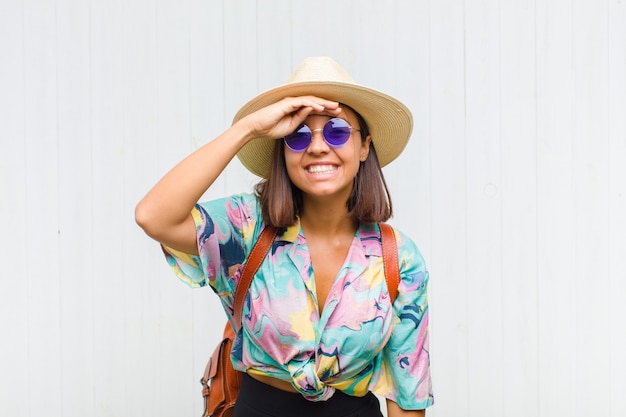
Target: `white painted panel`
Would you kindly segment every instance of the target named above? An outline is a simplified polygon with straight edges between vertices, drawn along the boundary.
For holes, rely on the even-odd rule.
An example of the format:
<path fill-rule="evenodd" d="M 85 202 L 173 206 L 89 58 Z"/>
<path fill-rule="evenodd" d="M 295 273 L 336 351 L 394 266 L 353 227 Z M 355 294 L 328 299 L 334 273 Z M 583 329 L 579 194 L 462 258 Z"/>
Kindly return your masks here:
<path fill-rule="evenodd" d="M 86 237 L 93 246 L 93 268 L 89 275 L 93 281 L 93 341 L 94 375 L 97 388 L 94 392 L 96 409 L 95 415 L 100 416 L 124 413 L 126 408 L 129 378 L 120 379 L 125 373 L 131 358 L 126 353 L 126 297 L 124 284 L 125 280 L 120 249 L 129 216 L 124 209 L 123 191 L 124 177 L 124 129 L 126 105 L 124 98 L 125 91 L 124 38 L 123 2 L 113 1 L 106 4 L 100 3 L 92 4 L 90 8 L 90 57 L 92 150 L 93 158 L 91 162 L 92 196 L 87 202 L 94 219 L 92 236 Z"/>
<path fill-rule="evenodd" d="M 317 3 L 318 7 L 311 7 L 311 3 L 304 1 L 291 1 L 292 14 L 291 25 L 292 48 L 291 52 L 293 69 L 305 58 L 311 56 L 321 56 L 328 55 L 326 36 L 328 29 L 326 22 L 328 11 L 327 7 L 322 7 L 330 2 L 325 0 Z M 336 2 L 339 9 L 346 7 L 346 2 Z M 339 56 L 335 58 L 339 61 Z"/>
<path fill-rule="evenodd" d="M 535 4 L 522 0 L 501 3 L 500 14 L 500 38 L 501 134 L 502 254 L 502 314 L 503 326 L 501 332 L 504 356 L 503 363 L 503 416 L 514 417 L 539 416 L 538 402 L 539 396 L 537 363 L 538 359 L 537 264 L 537 147 L 535 41 Z"/>
<path fill-rule="evenodd" d="M 610 284 L 608 272 L 608 229 L 608 156 L 608 30 L 606 22 L 609 4 L 587 0 L 574 3 L 573 16 L 573 53 L 574 85 L 573 134 L 575 200 L 575 275 L 569 278 L 570 283 L 576 285 L 575 314 L 576 331 L 575 360 L 576 378 L 575 395 L 578 415 L 610 415 L 610 402 L 598 401 L 609 389 L 607 377 L 610 371 L 609 340 L 610 336 L 609 303 Z"/>
<path fill-rule="evenodd" d="M 602 375 L 602 380 L 608 380 L 609 388 L 604 395 L 608 395 L 610 407 L 608 415 L 615 417 L 626 415 L 626 378 L 626 355 L 626 304 L 624 300 L 626 296 L 626 218 L 626 116 L 626 53 L 626 4 L 619 0 L 613 0 L 609 2 L 608 17 L 608 133 L 608 222 L 609 245 L 608 252 L 609 298 L 609 354 L 610 368 L 607 375 Z"/>
<path fill-rule="evenodd" d="M 27 219 L 23 233 L 27 236 L 26 283 L 28 291 L 28 303 L 23 313 L 28 317 L 28 375 L 50 375 L 46 378 L 29 378 L 28 413 L 61 416 L 61 347 L 58 231 L 59 205 L 58 191 L 57 130 L 57 69 L 56 26 L 54 6 L 53 2 L 25 1 L 23 25 L 24 69 L 24 114 L 25 130 L 24 141 L 26 154 L 25 175 L 26 195 L 23 204 Z"/>
<path fill-rule="evenodd" d="M 537 195 L 539 327 L 539 416 L 566 415 L 576 415 L 577 400 L 573 395 L 576 390 L 576 369 L 573 365 L 576 361 L 576 305 L 577 289 L 573 279 L 576 275 L 575 260 L 575 187 L 573 183 L 574 157 L 572 152 L 574 115 L 573 101 L 574 79 L 572 68 L 573 52 L 572 41 L 572 3 L 564 1 L 537 4 L 536 16 L 537 74 L 537 124 L 538 146 L 537 164 L 538 182 Z"/>
<path fill-rule="evenodd" d="M 256 45 L 258 76 L 258 92 L 262 92 L 285 83 L 291 74 L 292 70 L 292 49 L 294 45 L 292 39 L 292 32 L 301 30 L 300 25 L 291 23 L 291 0 L 275 0 L 257 9 Z"/>
<path fill-rule="evenodd" d="M 28 262 L 33 258 L 29 252 L 33 239 L 40 239 L 35 232 L 35 222 L 28 218 L 24 205 L 27 200 L 27 172 L 25 124 L 24 33 L 23 29 L 24 15 L 23 3 L 0 3 L 0 50 L 2 54 L 2 63 L 0 67 L 0 170 L 0 235 L 2 239 L 0 254 L 0 264 L 3 268 L 0 290 L 0 328 L 3 333 L 0 364 L 3 376 L 0 380 L 0 415 L 22 417 L 28 414 L 29 387 L 31 380 L 29 373 L 28 281 L 30 276 Z"/>
<path fill-rule="evenodd" d="M 503 376 L 502 311 L 502 227 L 500 115 L 500 36 L 499 5 L 497 0 L 483 0 L 465 4 L 465 106 L 466 129 L 465 163 L 467 188 L 466 201 L 467 236 L 466 241 L 468 349 L 468 393 L 470 416 L 501 416 L 503 412 Z M 485 401 L 487 395 L 490 399 Z"/>
<path fill-rule="evenodd" d="M 431 284 L 430 288 L 431 330 L 431 357 L 433 369 L 433 383 L 436 388 L 434 414 L 442 416 L 454 416 L 469 415 L 468 380 L 468 349 L 467 292 L 468 288 L 466 242 L 467 237 L 465 159 L 466 141 L 465 137 L 464 54 L 464 29 L 463 2 L 450 0 L 429 4 L 430 36 L 430 96 L 431 155 L 432 243 L 430 263 Z"/>
<path fill-rule="evenodd" d="M 94 281 L 93 226 L 98 220 L 94 215 L 91 203 L 93 187 L 91 169 L 93 160 L 91 136 L 92 131 L 91 118 L 90 39 L 89 5 L 74 2 L 62 1 L 56 4 L 58 74 L 56 80 L 58 92 L 57 122 L 58 126 L 59 226 L 59 255 L 60 269 L 62 374 L 60 375 L 62 386 L 62 409 L 64 415 L 95 415 L 94 374 Z"/>
<path fill-rule="evenodd" d="M 311 32 L 307 33 L 313 40 L 317 41 L 323 55 L 327 55 L 336 60 L 347 69 L 354 79 L 367 84 L 368 80 L 363 79 L 363 75 L 369 75 L 369 71 L 364 68 L 360 68 L 362 60 L 367 58 L 370 54 L 363 56 L 362 52 L 369 38 L 368 30 L 366 29 L 369 18 L 366 14 L 354 14 L 355 8 L 361 7 L 376 13 L 372 9 L 377 6 L 370 0 L 347 0 L 336 2 L 326 0 L 321 10 L 321 15 L 313 17 Z M 386 16 L 380 15 L 380 25 L 387 21 Z M 310 13 L 311 7 L 307 7 L 307 13 Z M 377 45 L 371 45 L 373 51 Z M 381 37 L 385 38 L 385 34 L 381 33 Z M 312 55 L 305 50 L 307 56 Z"/>
<path fill-rule="evenodd" d="M 392 88 L 394 79 L 388 75 L 394 73 L 395 65 L 395 51 L 392 40 L 394 36 L 393 31 L 385 30 L 371 30 L 375 27 L 384 28 L 393 26 L 393 3 L 386 3 L 369 0 L 361 1 L 353 1 L 336 2 L 327 6 L 323 17 L 325 25 L 323 29 L 325 54 L 329 55 L 346 67 L 353 78 L 359 83 L 393 94 Z M 355 9 L 368 10 L 368 13 L 355 13 Z"/>

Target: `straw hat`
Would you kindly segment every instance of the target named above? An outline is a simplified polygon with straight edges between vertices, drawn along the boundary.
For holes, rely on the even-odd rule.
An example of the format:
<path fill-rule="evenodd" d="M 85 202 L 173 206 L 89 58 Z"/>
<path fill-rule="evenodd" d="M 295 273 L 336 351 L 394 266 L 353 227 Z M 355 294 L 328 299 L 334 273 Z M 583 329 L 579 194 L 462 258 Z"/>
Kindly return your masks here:
<path fill-rule="evenodd" d="M 351 76 L 330 57 L 312 57 L 304 60 L 293 73 L 287 83 L 262 93 L 244 105 L 235 115 L 233 123 L 260 109 L 290 96 L 313 95 L 348 105 L 362 116 L 368 126 L 376 151 L 381 166 L 385 166 L 398 157 L 405 147 L 409 139 L 413 124 L 411 112 L 404 104 L 392 97 L 376 90 L 355 83 Z M 238 156 L 244 166 L 254 174 L 266 178 L 269 172 L 275 139 L 267 138 L 258 138 L 249 142 L 238 152 Z"/>

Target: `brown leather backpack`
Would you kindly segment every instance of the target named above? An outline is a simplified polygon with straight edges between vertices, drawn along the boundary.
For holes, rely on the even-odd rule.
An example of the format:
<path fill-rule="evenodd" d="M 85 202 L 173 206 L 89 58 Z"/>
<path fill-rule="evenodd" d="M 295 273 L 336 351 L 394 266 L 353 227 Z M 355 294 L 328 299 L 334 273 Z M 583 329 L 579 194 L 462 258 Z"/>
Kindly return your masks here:
<path fill-rule="evenodd" d="M 234 369 L 230 357 L 233 341 L 236 333 L 227 321 L 224 331 L 223 339 L 216 348 L 207 364 L 201 381 L 205 407 L 202 417 L 232 417 L 235 404 L 239 390 L 242 374 Z M 237 329 L 241 328 L 242 310 L 246 294 L 253 278 L 268 252 L 277 233 L 277 229 L 268 225 L 261 233 L 244 266 L 239 283 L 236 289 L 234 301 L 234 323 Z M 385 277 L 390 297 L 392 303 L 396 299 L 400 277 L 399 272 L 397 245 L 392 227 L 384 223 L 380 223 L 384 269 Z"/>

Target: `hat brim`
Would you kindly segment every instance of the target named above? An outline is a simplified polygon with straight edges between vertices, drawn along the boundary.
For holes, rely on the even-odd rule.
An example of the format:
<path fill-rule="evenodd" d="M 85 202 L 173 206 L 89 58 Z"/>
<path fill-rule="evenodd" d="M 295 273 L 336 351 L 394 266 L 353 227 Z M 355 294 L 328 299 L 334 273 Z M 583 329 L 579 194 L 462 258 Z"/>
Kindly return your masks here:
<path fill-rule="evenodd" d="M 403 103 L 388 95 L 373 89 L 350 83 L 322 81 L 313 81 L 288 84 L 266 91 L 248 102 L 238 111 L 233 120 L 234 123 L 247 115 L 287 97 L 293 96 L 314 95 L 325 99 L 342 103 L 349 106 L 361 115 L 367 124 L 381 167 L 387 165 L 399 156 L 404 149 L 410 137 L 413 125 L 413 119 L 410 111 Z M 247 143 L 236 155 L 247 169 L 259 177 L 266 178 L 269 173 L 273 150 L 276 139 L 261 137 Z"/>

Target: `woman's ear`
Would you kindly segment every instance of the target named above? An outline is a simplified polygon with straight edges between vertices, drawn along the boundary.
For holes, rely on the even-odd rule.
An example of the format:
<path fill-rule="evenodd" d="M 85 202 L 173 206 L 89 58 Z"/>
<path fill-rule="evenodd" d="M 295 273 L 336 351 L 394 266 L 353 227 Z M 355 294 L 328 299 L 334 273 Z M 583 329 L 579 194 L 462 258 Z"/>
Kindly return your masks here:
<path fill-rule="evenodd" d="M 371 135 L 368 135 L 365 139 L 365 140 L 361 142 L 360 155 L 360 161 L 363 162 L 366 160 L 369 154 L 370 147 L 371 141 Z"/>

